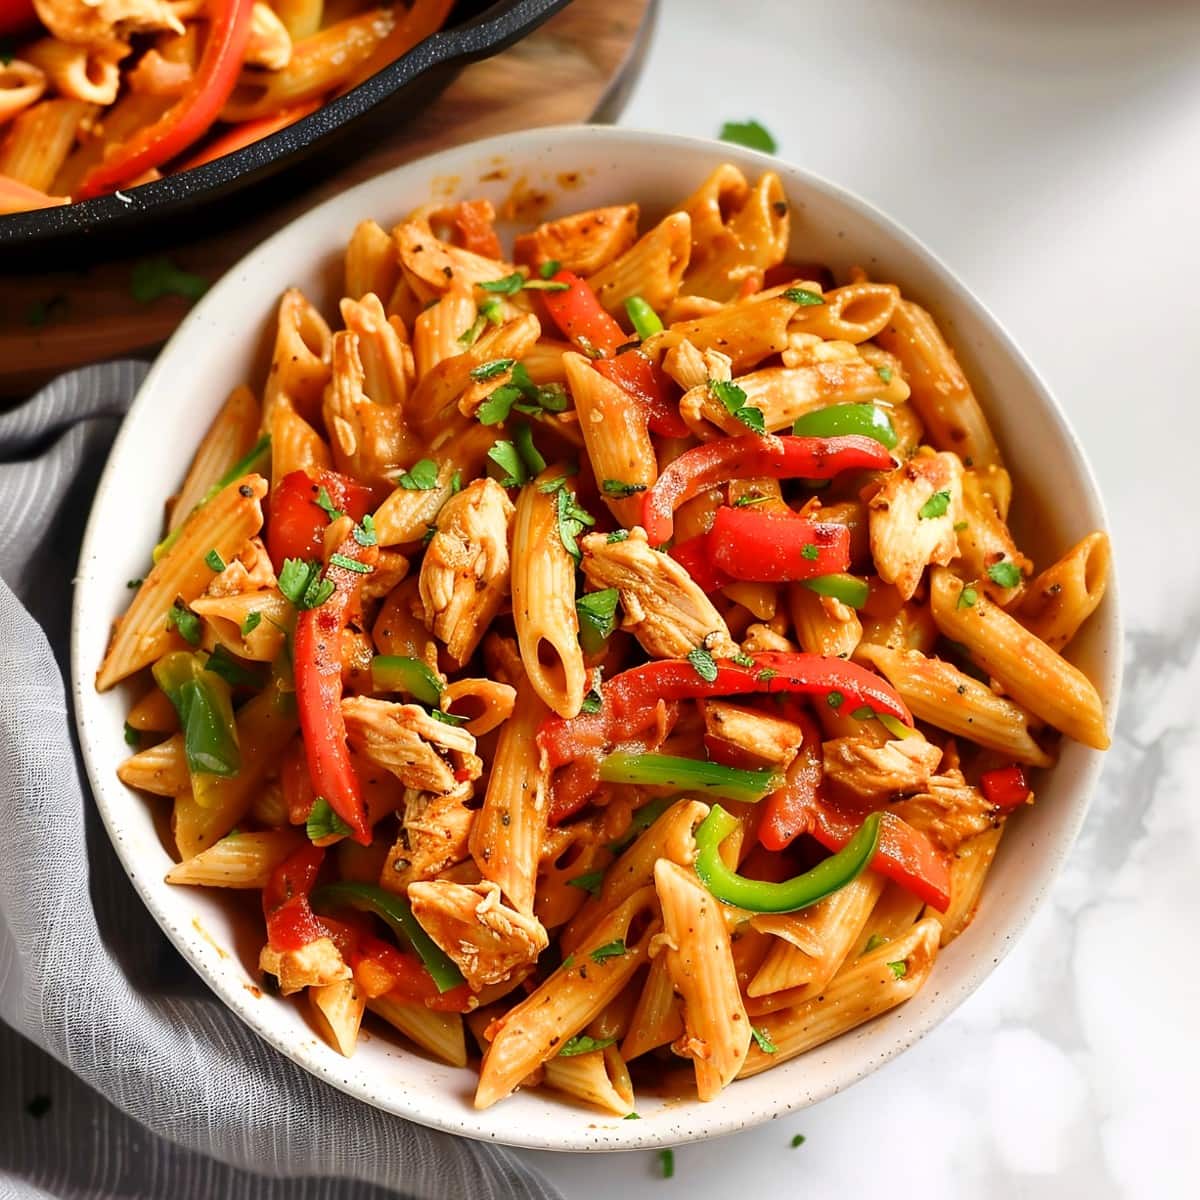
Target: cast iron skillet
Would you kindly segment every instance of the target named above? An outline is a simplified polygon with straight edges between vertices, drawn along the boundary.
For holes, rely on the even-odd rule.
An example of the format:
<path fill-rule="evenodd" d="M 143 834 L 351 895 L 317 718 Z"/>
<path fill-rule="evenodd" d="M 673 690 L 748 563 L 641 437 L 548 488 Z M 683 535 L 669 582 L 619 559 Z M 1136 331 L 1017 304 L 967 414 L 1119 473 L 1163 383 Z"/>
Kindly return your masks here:
<path fill-rule="evenodd" d="M 513 44 L 567 4 L 567 0 L 459 0 L 446 26 L 348 93 L 325 105 L 299 122 L 245 148 L 200 167 L 122 192 L 66 206 L 0 216 L 0 270 L 67 267 L 120 254 L 135 244 L 140 251 L 168 239 L 179 243 L 182 223 L 188 237 L 236 219 L 229 201 L 236 195 L 240 214 L 270 204 L 272 195 L 293 194 L 337 162 L 347 160 L 378 131 L 404 119 L 404 115 L 431 103 L 465 64 L 490 56 Z"/>

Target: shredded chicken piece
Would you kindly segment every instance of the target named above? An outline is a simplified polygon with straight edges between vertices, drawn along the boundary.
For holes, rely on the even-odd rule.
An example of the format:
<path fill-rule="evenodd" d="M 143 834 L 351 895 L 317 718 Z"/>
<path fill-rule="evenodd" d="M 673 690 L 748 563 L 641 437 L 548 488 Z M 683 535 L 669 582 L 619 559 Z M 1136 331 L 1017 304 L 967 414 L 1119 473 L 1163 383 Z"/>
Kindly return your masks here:
<path fill-rule="evenodd" d="M 879 575 L 885 582 L 894 584 L 905 600 L 910 599 L 920 583 L 925 567 L 930 564 L 947 565 L 958 553 L 958 541 L 954 527 L 962 517 L 962 464 L 955 454 L 944 452 L 917 455 L 890 473 L 868 503 L 871 553 Z"/>
<path fill-rule="evenodd" d="M 432 939 L 460 968 L 469 986 L 475 991 L 508 978 L 515 969 L 534 962 L 548 944 L 548 935 L 538 919 L 520 913 L 502 904 L 499 885 L 488 881 L 470 887 L 444 880 L 414 883 L 409 889 L 408 896 L 415 917 Z"/>
<path fill-rule="evenodd" d="M 125 41 L 130 34 L 169 30 L 182 35 L 186 28 L 165 0 L 97 0 L 34 0 L 34 6 L 40 20 L 54 36 L 65 42 L 90 46 L 109 47 Z"/>
<path fill-rule="evenodd" d="M 268 944 L 260 952 L 259 969 L 278 978 L 280 993 L 290 995 L 310 986 L 321 986 L 351 978 L 352 974 L 333 941 L 328 936 L 323 936 L 297 949 L 278 952 Z"/>
<path fill-rule="evenodd" d="M 797 648 L 793 642 L 764 623 L 753 623 L 747 627 L 742 640 L 742 651 L 748 654 L 767 652 L 793 652 Z"/>
<path fill-rule="evenodd" d="M 475 753 L 475 738 L 464 729 L 439 722 L 418 705 L 396 703 L 360 696 L 343 699 L 341 706 L 351 746 L 373 762 L 389 771 L 410 788 L 439 795 L 451 793 L 457 784 L 481 776 L 482 763 Z"/>
<path fill-rule="evenodd" d="M 213 597 L 227 597 L 257 591 L 271 590 L 277 587 L 277 581 L 270 558 L 259 536 L 255 536 L 248 541 L 236 559 L 226 564 L 225 569 L 214 576 L 206 591 L 206 595 Z"/>
<path fill-rule="evenodd" d="M 823 746 L 823 764 L 826 778 L 858 796 L 869 799 L 890 798 L 896 795 L 920 792 L 927 787 L 942 758 L 940 748 L 919 737 L 888 741 L 880 745 L 859 737 L 845 737 L 825 742 Z"/>
<path fill-rule="evenodd" d="M 404 794 L 404 814 L 401 829 L 381 872 L 380 885 L 402 895 L 412 883 L 433 878 L 445 870 L 465 860 L 469 855 L 468 842 L 475 813 L 466 806 L 473 794 L 472 784 L 465 781 L 448 794 L 436 795 L 409 789 Z"/>
<path fill-rule="evenodd" d="M 424 555 L 419 581 L 426 625 L 445 645 L 448 656 L 459 666 L 470 658 L 508 593 L 510 578 L 509 537 L 514 507 L 504 491 L 493 479 L 479 479 L 445 503 L 438 515 L 435 532 Z"/>
<path fill-rule="evenodd" d="M 931 778 L 927 790 L 891 806 L 890 810 L 917 829 L 930 835 L 936 843 L 949 853 L 953 853 L 963 841 L 1001 823 L 1004 817 L 980 790 L 968 784 L 960 770 L 953 768 Z"/>
<path fill-rule="evenodd" d="M 708 733 L 736 745 L 762 764 L 784 769 L 791 763 L 803 742 L 804 732 L 801 726 L 764 711 L 752 710 L 721 700 L 704 701 L 705 728 Z"/>
<path fill-rule="evenodd" d="M 606 534 L 592 534 L 582 539 L 582 571 L 595 589 L 618 588 L 625 618 L 621 627 L 634 635 L 649 655 L 661 658 L 682 657 L 702 645 L 716 657 L 731 657 L 739 652 L 722 617 L 685 569 L 670 556 L 650 548 L 644 531 L 635 527 L 626 540 L 609 544 Z"/>
<path fill-rule="evenodd" d="M 729 356 L 710 348 L 702 351 L 687 339 L 683 339 L 679 344 L 670 348 L 663 357 L 663 370 L 686 391 L 706 384 L 709 379 L 724 381 L 732 380 L 732 360 Z"/>

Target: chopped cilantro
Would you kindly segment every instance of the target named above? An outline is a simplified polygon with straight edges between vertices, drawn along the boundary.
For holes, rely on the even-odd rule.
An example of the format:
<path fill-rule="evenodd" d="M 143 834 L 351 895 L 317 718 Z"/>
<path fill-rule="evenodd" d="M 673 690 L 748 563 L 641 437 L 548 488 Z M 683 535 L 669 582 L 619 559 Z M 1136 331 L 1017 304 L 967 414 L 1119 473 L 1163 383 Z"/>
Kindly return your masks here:
<path fill-rule="evenodd" d="M 843 705 L 845 698 L 841 692 L 836 690 L 831 690 L 827 695 L 826 700 L 829 707 L 835 710 L 839 709 Z"/>
<path fill-rule="evenodd" d="M 496 388 L 485 398 L 476 411 L 476 419 L 483 425 L 498 425 L 508 418 L 514 405 L 521 397 L 521 390 L 512 384 L 505 384 Z"/>
<path fill-rule="evenodd" d="M 600 711 L 602 704 L 602 698 L 599 692 L 593 688 L 584 696 L 581 706 L 581 713 L 594 713 Z"/>
<path fill-rule="evenodd" d="M 226 564 L 219 552 L 214 548 L 209 550 L 205 556 L 204 560 L 206 564 L 213 572 L 218 573 L 224 572 L 226 568 Z"/>
<path fill-rule="evenodd" d="M 438 709 L 431 709 L 429 715 L 435 720 L 443 724 L 456 727 L 462 726 L 467 724 L 469 719 L 466 717 L 448 713 Z"/>
<path fill-rule="evenodd" d="M 192 646 L 198 645 L 201 639 L 201 621 L 193 612 L 177 600 L 168 613 L 167 626 L 178 630 L 182 637 Z"/>
<path fill-rule="evenodd" d="M 819 549 L 815 544 L 810 543 L 803 546 L 800 552 L 802 557 L 809 561 L 816 561 L 819 557 Z"/>
<path fill-rule="evenodd" d="M 202 296 L 209 286 L 207 281 L 198 275 L 182 270 L 168 256 L 159 256 L 137 262 L 132 268 L 130 280 L 130 290 L 135 300 L 141 304 L 149 303 L 166 295 L 178 295 L 194 302 Z"/>
<path fill-rule="evenodd" d="M 470 372 L 471 379 L 478 381 L 487 381 L 505 373 L 514 366 L 515 360 L 511 358 L 504 358 L 490 361 L 473 368 Z"/>
<path fill-rule="evenodd" d="M 805 1135 L 801 1134 L 794 1134 L 790 1142 L 791 1148 L 797 1148 L 801 1146 L 805 1143 L 806 1139 Z"/>
<path fill-rule="evenodd" d="M 747 654 L 743 652 L 739 652 L 732 657 L 731 661 L 745 667 L 750 668 L 754 667 L 754 660 Z"/>
<path fill-rule="evenodd" d="M 768 1054 L 773 1054 L 777 1053 L 777 1047 L 766 1030 L 752 1025 L 751 1030 L 754 1040 L 762 1052 Z"/>
<path fill-rule="evenodd" d="M 326 797 L 318 796 L 314 802 L 306 822 L 306 832 L 310 841 L 315 841 L 334 835 L 344 836 L 352 833 L 351 827 L 333 810 Z"/>
<path fill-rule="evenodd" d="M 434 490 L 437 486 L 438 466 L 432 459 L 421 459 L 398 477 L 397 482 L 400 487 L 406 490 L 419 491 Z"/>
<path fill-rule="evenodd" d="M 877 373 L 884 384 L 890 383 L 893 377 L 893 372 L 891 368 L 886 366 L 876 367 Z"/>
<path fill-rule="evenodd" d="M 863 705 L 853 711 L 851 715 L 854 719 L 862 721 L 872 719 L 875 715 L 874 709 L 867 705 Z"/>
<path fill-rule="evenodd" d="M 711 395 L 718 400 L 733 417 L 755 432 L 765 433 L 765 420 L 760 410 L 747 404 L 747 396 L 743 389 L 731 381 L 711 380 L 707 384 Z"/>
<path fill-rule="evenodd" d="M 614 632 L 616 625 L 615 615 L 620 592 L 615 588 L 609 588 L 579 596 L 576 601 L 576 611 L 580 625 L 590 630 L 598 640 L 602 641 L 608 638 Z"/>
<path fill-rule="evenodd" d="M 321 579 L 320 562 L 289 557 L 285 562 L 278 576 L 278 585 L 281 592 L 299 611 L 318 607 L 327 600 L 334 590 L 333 582 Z"/>
<path fill-rule="evenodd" d="M 528 481 L 528 475 L 519 453 L 513 443 L 508 441 L 500 441 L 495 443 L 486 456 L 501 470 L 500 485 L 506 488 L 519 486 Z"/>
<path fill-rule="evenodd" d="M 662 1179 L 672 1179 L 675 1173 L 675 1158 L 673 1149 L 668 1148 L 657 1151 L 657 1155 Z"/>
<path fill-rule="evenodd" d="M 942 490 L 935 493 L 923 504 L 918 513 L 919 519 L 929 519 L 941 517 L 947 512 L 951 497 L 949 490 Z"/>
<path fill-rule="evenodd" d="M 886 943 L 888 939 L 878 933 L 873 933 L 866 943 L 862 952 L 864 955 L 871 952 Z"/>
<path fill-rule="evenodd" d="M 470 347 L 477 339 L 487 323 L 487 318 L 484 312 L 480 310 L 472 324 L 458 336 L 458 343 L 465 347 Z"/>
<path fill-rule="evenodd" d="M 331 566 L 336 566 L 360 574 L 370 574 L 373 569 L 371 565 L 339 553 L 335 553 L 330 556 L 329 562 Z"/>
<path fill-rule="evenodd" d="M 978 598 L 978 593 L 975 587 L 966 584 L 962 589 L 957 600 L 956 608 L 971 608 L 976 605 Z"/>
<path fill-rule="evenodd" d="M 131 590 L 135 590 L 141 586 L 144 580 L 140 578 L 136 578 L 127 580 L 126 587 Z"/>
<path fill-rule="evenodd" d="M 262 620 L 262 614 L 257 611 L 251 611 L 245 618 L 240 627 L 241 638 L 246 639 L 258 627 Z"/>
<path fill-rule="evenodd" d="M 734 501 L 732 507 L 746 507 L 761 504 L 774 498 L 769 495 L 757 495 L 747 494 L 739 497 Z"/>
<path fill-rule="evenodd" d="M 602 484 L 602 491 L 607 495 L 618 497 L 626 497 L 646 491 L 647 484 L 632 484 L 613 479 L 603 479 Z"/>
<path fill-rule="evenodd" d="M 546 461 L 537 449 L 533 441 L 532 430 L 528 424 L 522 423 L 515 429 L 513 436 L 514 444 L 530 477 L 540 473 L 546 469 Z"/>
<path fill-rule="evenodd" d="M 800 287 L 790 287 L 782 294 L 785 298 L 801 306 L 816 306 L 825 304 L 825 299 L 820 293 Z"/>
<path fill-rule="evenodd" d="M 629 534 L 628 530 L 620 529 L 608 533 L 606 540 L 606 544 L 616 544 L 628 540 Z"/>
<path fill-rule="evenodd" d="M 1016 564 L 1008 560 L 1002 560 L 987 567 L 987 574 L 990 580 L 1003 588 L 1013 588 L 1019 585 L 1021 581 L 1021 573 Z"/>
<path fill-rule="evenodd" d="M 541 278 L 548 280 L 558 273 L 561 268 L 560 261 L 551 259 L 542 263 L 539 268 L 538 273 Z"/>
<path fill-rule="evenodd" d="M 969 528 L 969 523 L 965 520 L 960 520 L 954 524 L 953 528 L 955 532 L 961 532 Z"/>
<path fill-rule="evenodd" d="M 756 680 L 764 683 L 768 683 L 776 677 L 778 673 L 775 669 L 769 668 L 764 668 L 756 674 Z"/>
<path fill-rule="evenodd" d="M 374 520 L 372 514 L 365 514 L 360 525 L 355 526 L 352 532 L 355 541 L 360 545 L 366 547 L 377 545 L 378 541 Z"/>
<path fill-rule="evenodd" d="M 775 154 L 777 147 L 777 143 L 771 134 L 761 123 L 754 119 L 750 119 L 744 122 L 724 122 L 720 134 L 720 140 L 740 145 L 769 154 Z"/>
<path fill-rule="evenodd" d="M 345 515 L 333 502 L 325 486 L 320 486 L 314 502 L 326 515 L 330 522 L 335 521 Z"/>
<path fill-rule="evenodd" d="M 450 486 L 452 495 L 457 494 L 462 490 L 462 474 L 461 470 L 456 470 L 453 474 L 450 481 Z"/>
<path fill-rule="evenodd" d="M 127 723 L 124 724 L 124 739 L 127 745 L 134 747 L 140 747 L 140 732 Z"/>
<path fill-rule="evenodd" d="M 512 295 L 520 291 L 525 283 L 525 277 L 519 272 L 515 272 L 509 275 L 496 280 L 482 282 L 477 285 L 481 290 L 490 293 L 504 295 Z"/>
<path fill-rule="evenodd" d="M 576 876 L 568 881 L 568 885 L 586 891 L 591 895 L 596 895 L 602 885 L 604 873 L 601 869 Z"/>
<path fill-rule="evenodd" d="M 561 969 L 568 970 L 574 965 L 574 954 L 568 954 L 561 964 Z"/>
<path fill-rule="evenodd" d="M 635 1112 L 630 1112 L 623 1117 L 623 1120 L 639 1120 L 641 1119 L 639 1114 Z"/>
<path fill-rule="evenodd" d="M 0 39 L 0 66 L 7 66 L 12 63 L 15 53 L 14 47 L 9 38 Z"/>
<path fill-rule="evenodd" d="M 560 539 L 564 548 L 578 563 L 582 556 L 576 539 L 585 527 L 595 525 L 595 519 L 577 503 L 575 496 L 565 487 L 556 492 L 556 505 L 557 527 Z"/>
<path fill-rule="evenodd" d="M 568 1057 L 605 1049 L 615 1043 L 616 1038 L 595 1039 L 582 1033 L 571 1038 L 561 1046 L 558 1052 L 559 1057 Z"/>
<path fill-rule="evenodd" d="M 696 647 L 687 654 L 687 660 L 699 676 L 706 682 L 714 682 L 718 675 L 718 669 L 711 653 L 703 647 Z"/>
<path fill-rule="evenodd" d="M 590 951 L 590 957 L 593 962 L 599 963 L 609 958 L 624 956 L 627 952 L 627 948 L 623 940 L 617 938 Z"/>
<path fill-rule="evenodd" d="M 907 973 L 907 965 L 904 959 L 886 964 L 891 971 L 895 979 L 900 979 L 905 977 Z"/>

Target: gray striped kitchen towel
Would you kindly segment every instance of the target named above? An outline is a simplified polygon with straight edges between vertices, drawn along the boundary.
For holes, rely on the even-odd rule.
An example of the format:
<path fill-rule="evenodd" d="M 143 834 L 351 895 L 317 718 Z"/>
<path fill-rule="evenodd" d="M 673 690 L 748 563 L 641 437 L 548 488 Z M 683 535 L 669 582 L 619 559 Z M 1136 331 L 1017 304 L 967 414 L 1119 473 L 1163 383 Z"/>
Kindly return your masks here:
<path fill-rule="evenodd" d="M 214 1200 L 295 1198 L 477 1200 L 558 1195 L 508 1151 L 422 1129 L 352 1100 L 310 1076 L 271 1049 L 220 1004 L 169 945 L 126 880 L 91 803 L 75 746 L 66 675 L 71 581 L 92 493 L 116 427 L 147 368 L 127 361 L 84 369 L 62 377 L 0 421 L 0 1071 L 0 1196 Z"/>

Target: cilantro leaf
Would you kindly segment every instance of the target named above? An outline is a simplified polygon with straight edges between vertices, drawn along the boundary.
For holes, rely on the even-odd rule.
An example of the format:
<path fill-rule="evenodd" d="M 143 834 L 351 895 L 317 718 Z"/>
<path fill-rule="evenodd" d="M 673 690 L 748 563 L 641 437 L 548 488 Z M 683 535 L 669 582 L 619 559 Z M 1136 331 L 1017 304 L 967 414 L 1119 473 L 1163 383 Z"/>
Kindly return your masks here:
<path fill-rule="evenodd" d="M 352 833 L 351 829 L 333 809 L 326 798 L 318 796 L 314 802 L 306 822 L 306 832 L 310 841 L 315 841 L 334 835 L 346 836 Z"/>
<path fill-rule="evenodd" d="M 907 963 L 903 960 L 893 962 L 886 964 L 891 971 L 895 979 L 900 979 L 905 977 L 907 973 Z"/>
<path fill-rule="evenodd" d="M 127 723 L 125 723 L 123 736 L 126 744 L 132 747 L 140 747 L 140 732 Z"/>
<path fill-rule="evenodd" d="M 816 561 L 819 557 L 819 549 L 815 544 L 810 543 L 803 546 L 800 552 L 802 557 L 809 561 Z"/>
<path fill-rule="evenodd" d="M 604 874 L 603 870 L 598 870 L 579 875 L 567 881 L 569 886 L 577 887 L 593 895 L 597 894 L 602 885 Z"/>
<path fill-rule="evenodd" d="M 766 128 L 754 118 L 743 122 L 724 122 L 720 134 L 720 140 L 740 145 L 769 154 L 774 154 L 777 149 L 776 141 Z"/>
<path fill-rule="evenodd" d="M 758 495 L 746 494 L 738 497 L 731 506 L 735 508 L 752 506 L 764 503 L 774 498 L 768 495 Z"/>
<path fill-rule="evenodd" d="M 614 1038 L 596 1039 L 584 1034 L 580 1034 L 571 1038 L 563 1044 L 558 1053 L 558 1057 L 569 1057 L 604 1049 L 616 1043 Z"/>
<path fill-rule="evenodd" d="M 201 639 L 201 623 L 200 618 L 177 600 L 169 611 L 167 618 L 167 627 L 176 629 L 190 645 L 197 646 Z"/>
<path fill-rule="evenodd" d="M 962 588 L 956 604 L 956 608 L 972 608 L 976 605 L 978 598 L 978 593 L 975 587 L 967 585 Z"/>
<path fill-rule="evenodd" d="M 718 675 L 718 669 L 711 653 L 703 647 L 697 647 L 688 653 L 687 660 L 700 677 L 707 682 L 714 682 Z"/>
<path fill-rule="evenodd" d="M 132 269 L 130 279 L 130 289 L 134 299 L 141 304 L 147 304 L 167 295 L 178 295 L 194 302 L 202 296 L 209 286 L 207 281 L 198 275 L 182 270 L 168 256 L 159 256 L 137 262 Z"/>
<path fill-rule="evenodd" d="M 784 298 L 802 306 L 814 306 L 823 305 L 827 302 L 820 293 L 801 287 L 790 287 L 783 294 Z"/>
<path fill-rule="evenodd" d="M 875 715 L 875 711 L 868 705 L 862 705 L 854 710 L 851 715 L 855 720 L 863 721 L 872 719 Z"/>
<path fill-rule="evenodd" d="M 836 690 L 832 690 L 826 695 L 826 700 L 829 707 L 835 710 L 839 709 L 843 705 L 845 698 L 842 692 Z"/>
<path fill-rule="evenodd" d="M 760 410 L 747 404 L 747 396 L 743 389 L 731 381 L 711 380 L 707 381 L 710 394 L 719 401 L 732 416 L 755 432 L 765 433 L 765 420 Z"/>
<path fill-rule="evenodd" d="M 593 688 L 584 696 L 581 706 L 581 713 L 594 713 L 600 711 L 602 704 L 602 698 L 599 692 Z"/>
<path fill-rule="evenodd" d="M 876 370 L 882 382 L 886 384 L 890 383 L 893 377 L 893 372 L 891 368 L 886 366 L 881 366 L 876 368 Z"/>
<path fill-rule="evenodd" d="M 576 562 L 580 561 L 582 556 L 576 539 L 583 529 L 595 524 L 595 519 L 578 504 L 574 494 L 564 487 L 556 493 L 556 506 L 557 528 L 562 545 Z"/>
<path fill-rule="evenodd" d="M 542 263 L 538 270 L 538 274 L 542 279 L 547 280 L 552 279 L 561 269 L 560 261 L 551 259 Z"/>
<path fill-rule="evenodd" d="M 801 1134 L 794 1134 L 790 1143 L 791 1148 L 797 1148 L 801 1146 L 805 1143 L 806 1139 L 805 1135 Z"/>
<path fill-rule="evenodd" d="M 487 381 L 505 373 L 514 366 L 515 360 L 511 358 L 502 358 L 483 363 L 470 371 L 470 378 L 476 381 Z"/>
<path fill-rule="evenodd" d="M 947 511 L 950 503 L 951 495 L 949 490 L 941 490 L 933 494 L 922 506 L 918 512 L 919 519 L 931 519 L 943 516 Z"/>
<path fill-rule="evenodd" d="M 609 958 L 624 956 L 627 952 L 627 948 L 623 940 L 617 939 L 591 950 L 590 957 L 593 962 L 599 963 Z"/>
<path fill-rule="evenodd" d="M 334 505 L 326 487 L 321 485 L 314 502 L 326 515 L 330 522 L 339 519 L 345 514 Z"/>
<path fill-rule="evenodd" d="M 240 627 L 241 638 L 246 639 L 258 627 L 262 620 L 262 614 L 257 611 L 251 611 L 245 618 Z"/>
<path fill-rule="evenodd" d="M 321 579 L 321 565 L 317 560 L 286 559 L 277 580 L 280 591 L 298 610 L 306 610 L 318 607 L 325 602 L 334 591 L 334 583 Z"/>
<path fill-rule="evenodd" d="M 990 580 L 1003 588 L 1013 588 L 1019 585 L 1021 581 L 1021 573 L 1016 564 L 1008 560 L 1002 560 L 987 567 L 987 574 Z"/>
<path fill-rule="evenodd" d="M 745 667 L 750 668 L 754 667 L 754 661 L 747 653 L 740 652 L 731 657 L 731 661 Z"/>
<path fill-rule="evenodd" d="M 673 1149 L 668 1148 L 657 1151 L 661 1174 L 663 1179 L 672 1179 L 675 1173 L 675 1158 Z"/>
<path fill-rule="evenodd" d="M 503 295 L 512 295 L 520 291 L 525 284 L 525 276 L 519 272 L 515 272 L 509 275 L 496 280 L 481 282 L 476 285 L 483 291 L 494 294 Z"/>
<path fill-rule="evenodd" d="M 522 423 L 515 430 L 513 436 L 514 444 L 530 477 L 536 476 L 546 469 L 546 461 L 537 449 L 533 441 L 532 430 L 528 424 Z"/>
<path fill-rule="evenodd" d="M 465 725 L 469 722 L 469 718 L 445 712 L 438 709 L 431 709 L 429 715 L 437 721 L 443 724 L 456 727 Z"/>
<path fill-rule="evenodd" d="M 378 544 L 378 540 L 373 515 L 365 514 L 360 525 L 355 526 L 352 532 L 355 541 L 361 546 L 368 547 Z"/>
<path fill-rule="evenodd" d="M 862 952 L 864 955 L 873 951 L 887 942 L 887 938 L 878 933 L 873 933 L 865 945 Z"/>
<path fill-rule="evenodd" d="M 618 497 L 626 497 L 646 491 L 647 484 L 632 484 L 613 479 L 603 479 L 602 484 L 602 491 L 607 495 Z"/>
<path fill-rule="evenodd" d="M 621 529 L 608 533 L 606 540 L 606 544 L 616 544 L 628 540 L 629 536 L 629 531 Z"/>
<path fill-rule="evenodd" d="M 507 419 L 517 401 L 521 399 L 522 394 L 519 388 L 510 383 L 497 387 L 483 400 L 476 411 L 476 419 L 483 425 L 497 425 Z"/>
<path fill-rule="evenodd" d="M 208 551 L 204 558 L 205 564 L 214 572 L 219 574 L 225 571 L 227 565 L 218 551 L 214 548 Z"/>
<path fill-rule="evenodd" d="M 508 441 L 497 441 L 488 452 L 487 457 L 501 470 L 500 485 L 506 488 L 519 486 L 527 482 L 528 475 L 519 453 L 513 443 Z"/>
<path fill-rule="evenodd" d="M 371 565 L 339 553 L 330 554 L 329 562 L 331 566 L 336 566 L 360 574 L 367 574 L 372 573 L 373 569 Z"/>
<path fill-rule="evenodd" d="M 420 491 L 434 490 L 437 486 L 439 470 L 437 463 L 430 459 L 421 459 L 397 478 L 397 484 L 405 490 Z"/>
<path fill-rule="evenodd" d="M 768 1054 L 774 1054 L 778 1052 L 777 1047 L 766 1030 L 752 1025 L 751 1030 L 754 1040 L 762 1052 Z"/>
<path fill-rule="evenodd" d="M 601 642 L 606 639 L 614 632 L 616 625 L 615 615 L 620 593 L 617 588 L 609 588 L 579 596 L 576 601 L 576 610 L 580 625 L 589 628 Z"/>

